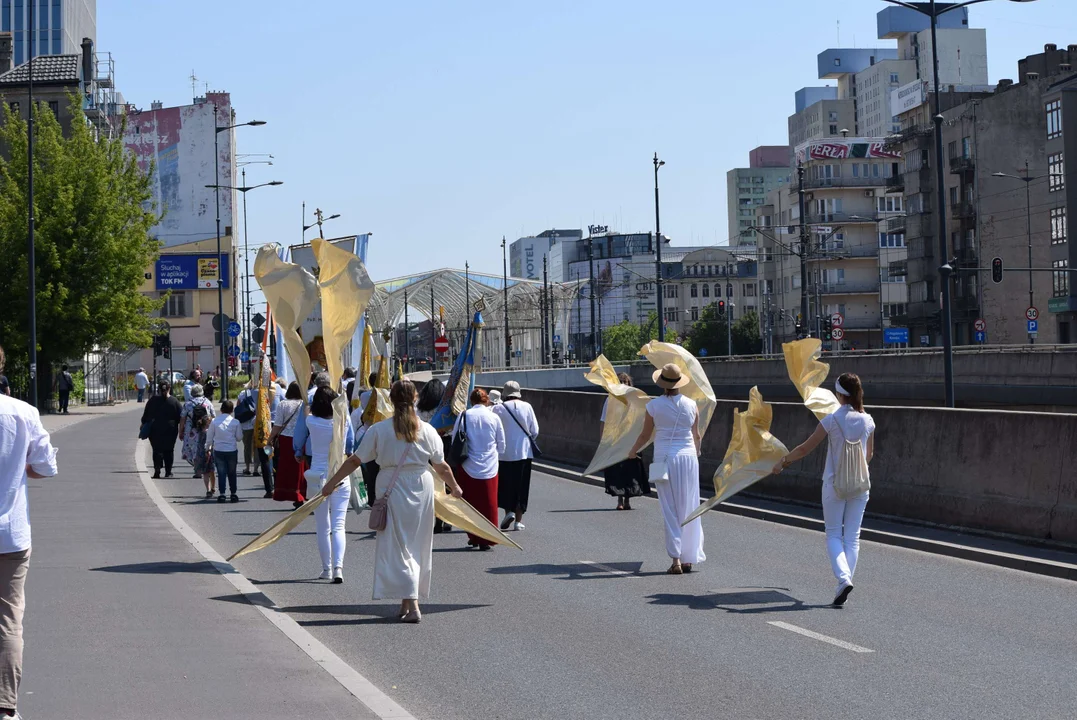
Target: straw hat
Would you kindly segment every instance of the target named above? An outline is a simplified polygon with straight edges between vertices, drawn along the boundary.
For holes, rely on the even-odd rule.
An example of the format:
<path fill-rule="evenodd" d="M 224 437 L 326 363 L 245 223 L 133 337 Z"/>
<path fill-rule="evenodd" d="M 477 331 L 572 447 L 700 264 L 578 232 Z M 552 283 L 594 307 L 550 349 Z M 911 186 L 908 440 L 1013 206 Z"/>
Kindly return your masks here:
<path fill-rule="evenodd" d="M 690 382 L 690 378 L 682 373 L 681 369 L 675 364 L 670 363 L 665 365 L 661 368 L 653 373 L 652 378 L 656 385 L 664 389 L 675 389 L 683 387 Z"/>

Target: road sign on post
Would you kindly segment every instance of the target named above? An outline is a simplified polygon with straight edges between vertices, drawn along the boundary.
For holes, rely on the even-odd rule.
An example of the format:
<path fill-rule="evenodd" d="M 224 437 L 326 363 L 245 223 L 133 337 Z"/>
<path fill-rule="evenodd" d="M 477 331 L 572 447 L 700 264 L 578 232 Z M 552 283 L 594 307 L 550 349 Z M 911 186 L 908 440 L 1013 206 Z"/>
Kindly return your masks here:
<path fill-rule="evenodd" d="M 1031 305 L 1026 311 L 1025 315 L 1027 320 L 1032 321 L 1038 320 L 1039 312 L 1037 308 Z"/>
<path fill-rule="evenodd" d="M 256 327 L 261 327 L 266 322 L 266 318 L 260 313 L 256 313 L 251 319 L 252 324 Z"/>
<path fill-rule="evenodd" d="M 260 328 L 255 328 L 251 334 L 252 341 L 256 344 L 260 344 L 264 340 L 265 336 L 265 329 L 258 327 Z"/>
<path fill-rule="evenodd" d="M 1030 335 L 1036 335 L 1038 332 L 1038 320 L 1034 320 L 1030 319 L 1027 323 L 1028 333 Z"/>
<path fill-rule="evenodd" d="M 434 344 L 434 348 L 436 352 L 441 353 L 446 353 L 449 349 L 449 343 L 448 339 L 444 336 L 440 336 L 435 340 Z"/>
<path fill-rule="evenodd" d="M 237 357 L 242 353 L 237 345 L 231 345 L 228 349 L 228 355 L 231 357 Z"/>
<path fill-rule="evenodd" d="M 979 318 L 974 323 L 974 328 L 976 332 L 980 333 L 985 332 L 987 327 L 985 319 Z"/>
<path fill-rule="evenodd" d="M 229 336 L 234 338 L 239 337 L 242 331 L 240 324 L 234 321 L 229 323 L 227 328 L 227 332 Z"/>
<path fill-rule="evenodd" d="M 979 330 L 975 332 L 975 342 L 982 344 L 986 343 L 987 335 L 985 331 Z"/>
<path fill-rule="evenodd" d="M 884 331 L 884 342 L 888 344 L 908 344 L 909 340 L 909 332 L 908 328 L 886 328 Z"/>
<path fill-rule="evenodd" d="M 844 336 L 844 330 L 840 327 L 834 327 L 831 332 L 831 339 L 837 341 L 842 340 Z"/>
<path fill-rule="evenodd" d="M 831 323 L 834 328 L 843 328 L 845 319 L 843 313 L 837 312 L 831 315 L 830 319 Z"/>

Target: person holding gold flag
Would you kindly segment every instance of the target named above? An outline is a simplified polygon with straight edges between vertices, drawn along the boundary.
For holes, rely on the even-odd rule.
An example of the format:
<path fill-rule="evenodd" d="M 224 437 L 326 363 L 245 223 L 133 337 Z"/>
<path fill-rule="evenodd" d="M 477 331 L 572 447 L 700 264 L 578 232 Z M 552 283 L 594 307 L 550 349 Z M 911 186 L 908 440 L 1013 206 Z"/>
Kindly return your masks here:
<path fill-rule="evenodd" d="M 362 462 L 377 461 L 380 467 L 378 493 L 387 503 L 387 519 L 384 529 L 377 531 L 374 576 L 373 599 L 401 599 L 398 617 L 404 624 L 421 622 L 420 600 L 429 598 L 432 564 L 435 489 L 433 473 L 438 474 L 438 481 L 448 486 L 452 497 L 461 498 L 463 493 L 444 457 L 443 442 L 435 429 L 418 418 L 415 408 L 418 393 L 410 380 L 395 381 L 390 391 L 393 414 L 391 418 L 374 424 L 365 434 L 356 453 L 347 458 L 323 489 L 323 494 L 329 495 L 335 486 L 357 469 Z"/>
<path fill-rule="evenodd" d="M 653 379 L 656 385 L 664 390 L 664 394 L 647 403 L 643 429 L 629 452 L 629 459 L 637 458 L 640 450 L 654 437 L 654 458 L 649 475 L 657 487 L 665 528 L 666 550 L 673 563 L 666 573 L 674 575 L 691 572 L 696 564 L 705 560 L 701 519 L 697 518 L 682 527 L 682 523 L 700 504 L 698 457 L 700 453 L 699 411 L 696 403 L 680 393 L 680 389 L 689 384 L 692 379 L 677 364 L 669 363 L 654 372 Z"/>

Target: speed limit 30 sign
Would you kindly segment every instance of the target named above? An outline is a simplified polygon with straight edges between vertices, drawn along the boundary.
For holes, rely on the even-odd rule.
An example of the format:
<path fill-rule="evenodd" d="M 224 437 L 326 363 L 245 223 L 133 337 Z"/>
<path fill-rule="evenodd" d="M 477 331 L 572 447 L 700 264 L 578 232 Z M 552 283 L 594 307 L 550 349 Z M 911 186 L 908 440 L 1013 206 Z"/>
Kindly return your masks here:
<path fill-rule="evenodd" d="M 1027 320 L 1032 321 L 1038 320 L 1039 312 L 1037 308 L 1031 305 L 1026 311 L 1025 315 Z"/>

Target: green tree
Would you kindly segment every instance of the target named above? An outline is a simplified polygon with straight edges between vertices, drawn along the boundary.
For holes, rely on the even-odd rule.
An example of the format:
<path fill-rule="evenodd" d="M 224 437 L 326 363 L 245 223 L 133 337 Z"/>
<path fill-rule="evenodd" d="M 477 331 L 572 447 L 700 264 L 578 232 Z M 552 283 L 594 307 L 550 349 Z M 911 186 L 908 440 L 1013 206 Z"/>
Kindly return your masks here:
<path fill-rule="evenodd" d="M 658 336 L 657 313 L 652 311 L 644 325 L 640 325 L 628 320 L 605 329 L 603 333 L 602 353 L 612 362 L 626 362 L 639 359 L 639 351 L 643 345 L 652 340 L 656 340 Z M 665 341 L 672 343 L 679 342 L 676 333 L 667 331 Z"/>
<path fill-rule="evenodd" d="M 701 352 L 705 350 L 708 356 L 721 356 L 727 354 L 728 341 L 727 316 L 718 312 L 717 303 L 711 303 L 703 308 L 698 319 L 687 332 L 684 341 L 684 347 L 694 355 L 699 356 Z"/>
<path fill-rule="evenodd" d="M 121 132 L 116 138 L 98 137 L 85 120 L 78 97 L 71 96 L 72 120 L 67 137 L 46 105 L 35 107 L 34 202 L 39 395 L 46 398 L 51 390 L 51 364 L 78 357 L 95 347 L 120 348 L 150 345 L 153 316 L 161 303 L 140 293 L 146 270 L 158 255 L 159 245 L 148 233 L 158 219 L 153 211 L 150 181 L 123 146 Z M 27 125 L 3 103 L 0 133 L 0 257 L 5 258 L 6 270 L 0 282 L 0 334 L 12 368 L 25 374 L 28 352 Z"/>
<path fill-rule="evenodd" d="M 758 314 L 752 311 L 735 320 L 732 329 L 734 354 L 741 355 L 753 355 L 762 353 L 762 341 L 759 329 L 760 320 Z"/>

